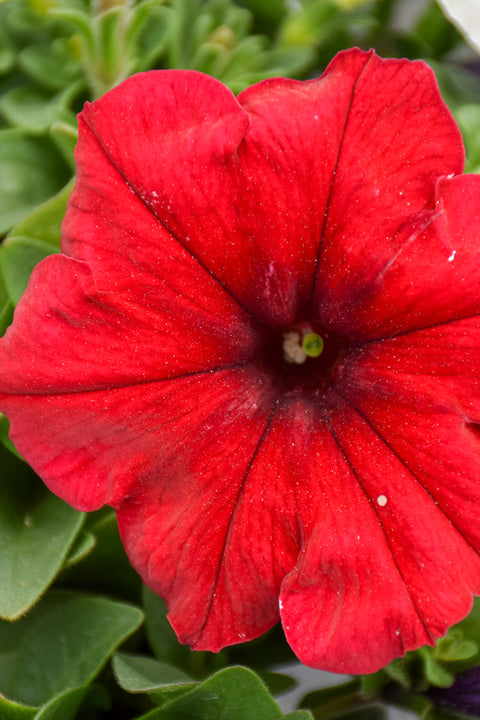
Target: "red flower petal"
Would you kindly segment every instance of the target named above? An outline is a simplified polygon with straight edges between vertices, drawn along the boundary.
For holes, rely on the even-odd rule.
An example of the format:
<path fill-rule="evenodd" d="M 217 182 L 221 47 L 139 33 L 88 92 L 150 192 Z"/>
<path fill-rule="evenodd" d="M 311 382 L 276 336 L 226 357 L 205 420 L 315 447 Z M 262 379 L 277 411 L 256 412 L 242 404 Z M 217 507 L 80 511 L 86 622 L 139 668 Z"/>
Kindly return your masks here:
<path fill-rule="evenodd" d="M 16 310 L 14 328 L 8 329 L 0 348 L 0 383 L 3 392 L 24 395 L 38 393 L 48 395 L 130 385 L 245 363 L 258 341 L 249 316 L 203 271 L 191 257 L 163 258 L 167 278 L 149 276 L 149 284 L 138 282 L 113 292 L 105 287 L 99 291 L 88 264 L 60 255 L 46 258 L 35 270 L 28 288 Z M 21 409 L 24 401 L 20 399 L 18 404 Z M 127 276 L 137 278 L 133 272 Z"/>
<path fill-rule="evenodd" d="M 354 674 L 376 671 L 393 658 L 443 635 L 451 624 L 463 618 L 472 605 L 471 594 L 480 592 L 480 558 L 459 530 L 437 504 L 419 475 L 409 468 L 410 454 L 399 455 L 355 409 L 339 399 L 325 412 L 331 436 L 319 417 L 311 427 L 311 454 L 329 453 L 329 468 L 306 467 L 306 482 L 312 485 L 315 478 L 323 498 L 314 527 L 307 536 L 296 569 L 286 577 L 281 589 L 282 619 L 289 644 L 304 663 L 325 669 Z M 476 494 L 477 508 L 480 492 L 477 486 Z M 415 433 L 417 442 L 424 436 Z M 477 447 L 476 464 L 480 458 Z"/>
<path fill-rule="evenodd" d="M 240 302 L 266 321 L 282 324 L 294 323 L 298 310 L 308 302 L 320 243 L 323 254 L 318 286 L 324 304 L 327 291 L 336 303 L 334 288 L 342 275 L 344 294 L 352 291 L 351 277 L 345 289 L 344 257 L 353 263 L 373 245 L 388 259 L 392 248 L 384 242 L 407 218 L 433 203 L 433 183 L 440 174 L 463 170 L 463 152 L 459 131 L 440 97 L 431 71 L 422 63 L 387 61 L 358 50 L 339 54 L 321 79 L 304 83 L 282 79 L 263 81 L 235 99 L 219 82 L 201 74 L 179 71 L 155 72 L 133 77 L 83 111 L 77 161 L 84 170 L 79 180 L 89 182 L 100 153 L 111 166 L 108 178 L 116 172 L 165 228 L 224 284 Z M 104 244 L 110 256 L 111 244 L 102 242 L 98 233 L 85 233 L 77 240 L 77 218 L 71 209 L 69 223 L 65 226 L 66 250 L 105 270 Z M 77 197 L 83 195 L 83 184 L 78 185 Z M 96 148 L 87 127 L 99 142 Z"/>
<path fill-rule="evenodd" d="M 342 320 L 342 329 L 355 327 L 357 337 L 380 337 L 480 314 L 480 297 L 478 291 L 480 283 L 480 264 L 478 260 L 478 249 L 480 245 L 480 176 L 466 175 L 451 179 L 443 177 L 436 185 L 435 209 L 412 220 L 411 224 L 399 234 L 401 241 L 397 249 L 369 286 L 359 293 L 355 303 L 351 306 L 348 321 Z"/>
<path fill-rule="evenodd" d="M 276 394 L 267 380 L 250 369 L 239 368 L 123 387 L 85 392 L 2 397 L 2 406 L 11 418 L 11 436 L 17 447 L 53 491 L 72 505 L 83 510 L 96 509 L 105 503 L 117 507 L 130 496 L 146 497 L 150 492 L 154 498 L 164 491 L 185 498 L 190 491 L 201 496 L 207 482 L 204 466 L 206 457 L 217 457 L 215 468 L 219 468 L 220 454 L 234 466 L 240 465 L 250 444 L 255 442 L 257 425 L 263 428 Z M 179 494 L 179 483 L 184 490 Z"/>
<path fill-rule="evenodd" d="M 316 283 L 316 302 L 320 316 L 341 331 L 345 328 L 352 331 L 351 312 L 360 297 L 367 305 L 375 288 L 383 282 L 383 273 L 397 255 L 408 243 L 416 216 L 435 207 L 435 182 L 439 176 L 463 172 L 464 153 L 461 135 L 439 92 L 431 69 L 422 62 L 385 61 L 373 55 L 360 71 L 356 70 L 347 112 L 344 119 L 344 130 L 331 185 Z M 345 72 L 351 78 L 353 57 L 348 53 L 334 59 L 326 73 Z M 396 289 L 395 300 L 400 299 L 400 292 Z"/>
<path fill-rule="evenodd" d="M 283 446 L 274 444 L 278 436 L 271 430 L 276 411 L 276 398 L 255 397 L 264 403 L 249 418 L 240 406 L 238 416 L 224 417 L 219 413 L 212 424 L 192 435 L 195 446 L 188 465 L 176 473 L 176 464 L 158 481 L 123 503 L 118 512 L 120 532 L 133 563 L 139 570 L 145 582 L 166 599 L 169 611 L 169 618 L 180 640 L 195 649 L 218 650 L 225 646 L 255 638 L 278 621 L 278 590 L 285 573 L 293 567 L 298 551 L 295 497 L 290 478 L 284 474 L 274 475 L 276 456 L 283 456 Z M 265 462 L 272 466 L 272 471 L 265 472 Z"/>
<path fill-rule="evenodd" d="M 304 83 L 276 78 L 259 84 L 236 98 L 216 81 L 198 73 L 169 70 L 132 77 L 81 113 L 77 182 L 64 224 L 63 255 L 47 259 L 34 274 L 9 331 L 0 344 L 0 406 L 10 417 L 15 444 L 55 492 L 80 509 L 115 506 L 126 549 L 145 581 L 167 598 L 171 620 L 180 638 L 195 647 L 214 649 L 259 635 L 280 617 L 292 647 L 307 664 L 343 672 L 371 672 L 407 649 L 432 641 L 469 610 L 472 592 L 480 592 L 478 513 L 479 336 L 478 178 L 445 178 L 462 170 L 463 152 L 459 132 L 439 95 L 431 71 L 422 63 L 383 60 L 355 49 L 336 57 L 322 78 Z M 326 344 L 322 355 L 292 368 L 285 333 L 298 330 L 319 332 Z"/>

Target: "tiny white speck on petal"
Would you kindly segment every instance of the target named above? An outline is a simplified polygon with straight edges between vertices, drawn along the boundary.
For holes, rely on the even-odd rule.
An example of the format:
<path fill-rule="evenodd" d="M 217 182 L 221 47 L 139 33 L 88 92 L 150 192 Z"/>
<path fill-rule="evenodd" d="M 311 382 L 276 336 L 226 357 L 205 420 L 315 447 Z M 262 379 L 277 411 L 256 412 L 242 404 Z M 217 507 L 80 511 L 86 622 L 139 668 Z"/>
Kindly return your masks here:
<path fill-rule="evenodd" d="M 384 495 L 379 495 L 377 498 L 377 502 L 379 506 L 384 507 L 387 503 L 387 497 Z"/>
<path fill-rule="evenodd" d="M 153 189 L 152 194 L 153 198 L 158 198 L 158 195 L 156 191 L 154 190 Z"/>
<path fill-rule="evenodd" d="M 455 250 L 453 250 L 451 254 L 448 258 L 448 262 L 453 262 L 454 259 L 457 251 Z"/>
<path fill-rule="evenodd" d="M 283 603 L 281 599 L 279 599 L 279 610 L 281 611 L 283 608 Z"/>

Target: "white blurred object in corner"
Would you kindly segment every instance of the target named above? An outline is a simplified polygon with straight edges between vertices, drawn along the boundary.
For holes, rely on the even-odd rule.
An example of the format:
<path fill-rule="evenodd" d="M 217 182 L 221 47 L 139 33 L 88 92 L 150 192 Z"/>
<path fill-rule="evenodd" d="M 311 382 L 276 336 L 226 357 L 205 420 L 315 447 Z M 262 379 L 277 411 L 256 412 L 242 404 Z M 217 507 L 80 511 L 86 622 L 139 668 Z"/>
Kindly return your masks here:
<path fill-rule="evenodd" d="M 478 52 L 480 52 L 480 0 L 436 0 L 448 18 L 452 21 L 468 43 Z"/>

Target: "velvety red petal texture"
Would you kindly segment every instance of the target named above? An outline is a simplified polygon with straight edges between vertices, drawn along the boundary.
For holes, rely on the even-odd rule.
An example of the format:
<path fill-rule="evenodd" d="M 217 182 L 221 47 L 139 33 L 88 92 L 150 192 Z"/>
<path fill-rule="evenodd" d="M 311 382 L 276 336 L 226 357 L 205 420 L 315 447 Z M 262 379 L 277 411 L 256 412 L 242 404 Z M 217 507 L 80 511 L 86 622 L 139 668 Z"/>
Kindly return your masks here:
<path fill-rule="evenodd" d="M 452 178 L 443 177 L 435 184 L 435 204 L 433 209 L 412 218 L 410 225 L 399 232 L 399 246 L 369 285 L 365 286 L 349 307 L 349 313 L 335 320 L 336 332 L 351 334 L 358 339 L 383 337 L 477 315 L 480 311 L 480 299 L 478 291 L 480 280 L 480 267 L 478 259 L 478 250 L 480 246 L 480 176 L 466 175 Z M 412 276 L 414 267 L 414 283 Z"/>
<path fill-rule="evenodd" d="M 135 75 L 84 109 L 79 118 L 78 174 L 63 226 L 62 254 L 45 259 L 35 271 L 0 347 L 0 410 L 8 415 L 14 444 L 54 492 L 79 509 L 114 506 L 126 551 L 145 582 L 166 599 L 177 637 L 194 648 L 214 650 L 258 636 L 280 619 L 290 645 L 304 663 L 337 672 L 371 673 L 406 651 L 433 641 L 467 613 L 480 584 L 480 177 L 462 176 L 464 153 L 458 128 L 440 96 L 432 71 L 422 62 L 389 60 L 355 49 L 338 54 L 321 78 L 305 82 L 276 78 L 255 85 L 236 97 L 216 80 L 193 71 L 156 71 Z M 303 335 L 314 332 L 325 342 L 321 355 L 307 358 L 301 347 Z"/>
<path fill-rule="evenodd" d="M 379 430 L 346 402 L 334 397 L 331 408 L 325 410 L 323 428 L 319 417 L 309 430 L 318 452 L 328 452 L 331 466 L 324 469 L 322 493 L 324 498 L 311 537 L 306 538 L 296 569 L 285 580 L 281 591 L 282 617 L 288 640 L 299 657 L 307 664 L 353 674 L 373 671 L 391 660 L 393 647 L 396 655 L 434 640 L 448 629 L 450 617 L 463 617 L 471 607 L 471 591 L 480 592 L 480 559 L 463 532 L 466 521 L 457 527 L 450 517 L 450 506 L 461 503 L 461 494 L 449 489 L 451 504 L 438 504 L 431 480 L 427 482 L 408 467 L 409 453 L 403 447 L 398 452 L 384 439 Z M 470 463 L 469 469 L 478 468 L 479 451 L 472 457 L 465 448 L 462 454 Z M 415 432 L 415 439 L 421 449 L 427 428 Z M 436 479 L 443 465 L 438 460 Z M 477 486 L 476 505 L 478 510 L 479 490 Z M 451 478 L 443 471 L 446 483 Z"/>

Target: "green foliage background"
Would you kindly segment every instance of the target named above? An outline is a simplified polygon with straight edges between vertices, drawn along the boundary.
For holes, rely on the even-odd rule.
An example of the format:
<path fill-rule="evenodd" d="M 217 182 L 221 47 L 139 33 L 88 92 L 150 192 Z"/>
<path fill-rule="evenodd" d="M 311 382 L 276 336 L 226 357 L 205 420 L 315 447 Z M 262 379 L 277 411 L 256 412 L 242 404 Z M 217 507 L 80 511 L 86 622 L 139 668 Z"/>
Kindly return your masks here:
<path fill-rule="evenodd" d="M 308 694 L 301 709 L 284 716 L 275 698 L 293 686 L 293 680 L 272 670 L 279 662 L 295 662 L 279 628 L 251 643 L 214 654 L 192 652 L 177 642 L 165 618 L 164 602 L 143 586 L 124 555 L 113 512 L 107 508 L 87 516 L 72 509 L 52 495 L 18 455 L 8 438 L 8 422 L 0 419 L 0 720 L 131 720 L 254 720 L 385 717 L 385 702 L 409 708 L 425 719 L 456 717 L 435 707 L 426 694 L 430 686 L 449 687 L 457 671 L 480 664 L 480 611 L 477 605 L 469 619 L 453 630 L 434 648 L 423 648 L 374 675 L 349 681 L 340 687 Z M 304 78 L 319 76 L 335 52 L 350 46 L 374 47 L 380 55 L 423 58 L 434 66 L 443 93 L 464 133 L 468 171 L 480 171 L 480 63 L 434 2 L 423 2 L 406 24 L 402 16 L 413 5 L 407 0 L 144 0 L 4 0 L 0 2 L 0 238 L 0 326 L 3 334 L 33 268 L 44 257 L 59 250 L 61 224 L 75 171 L 76 116 L 85 101 L 96 98 L 134 72 L 155 68 L 194 68 L 216 76 L 236 92 L 261 79 L 277 75 Z"/>

